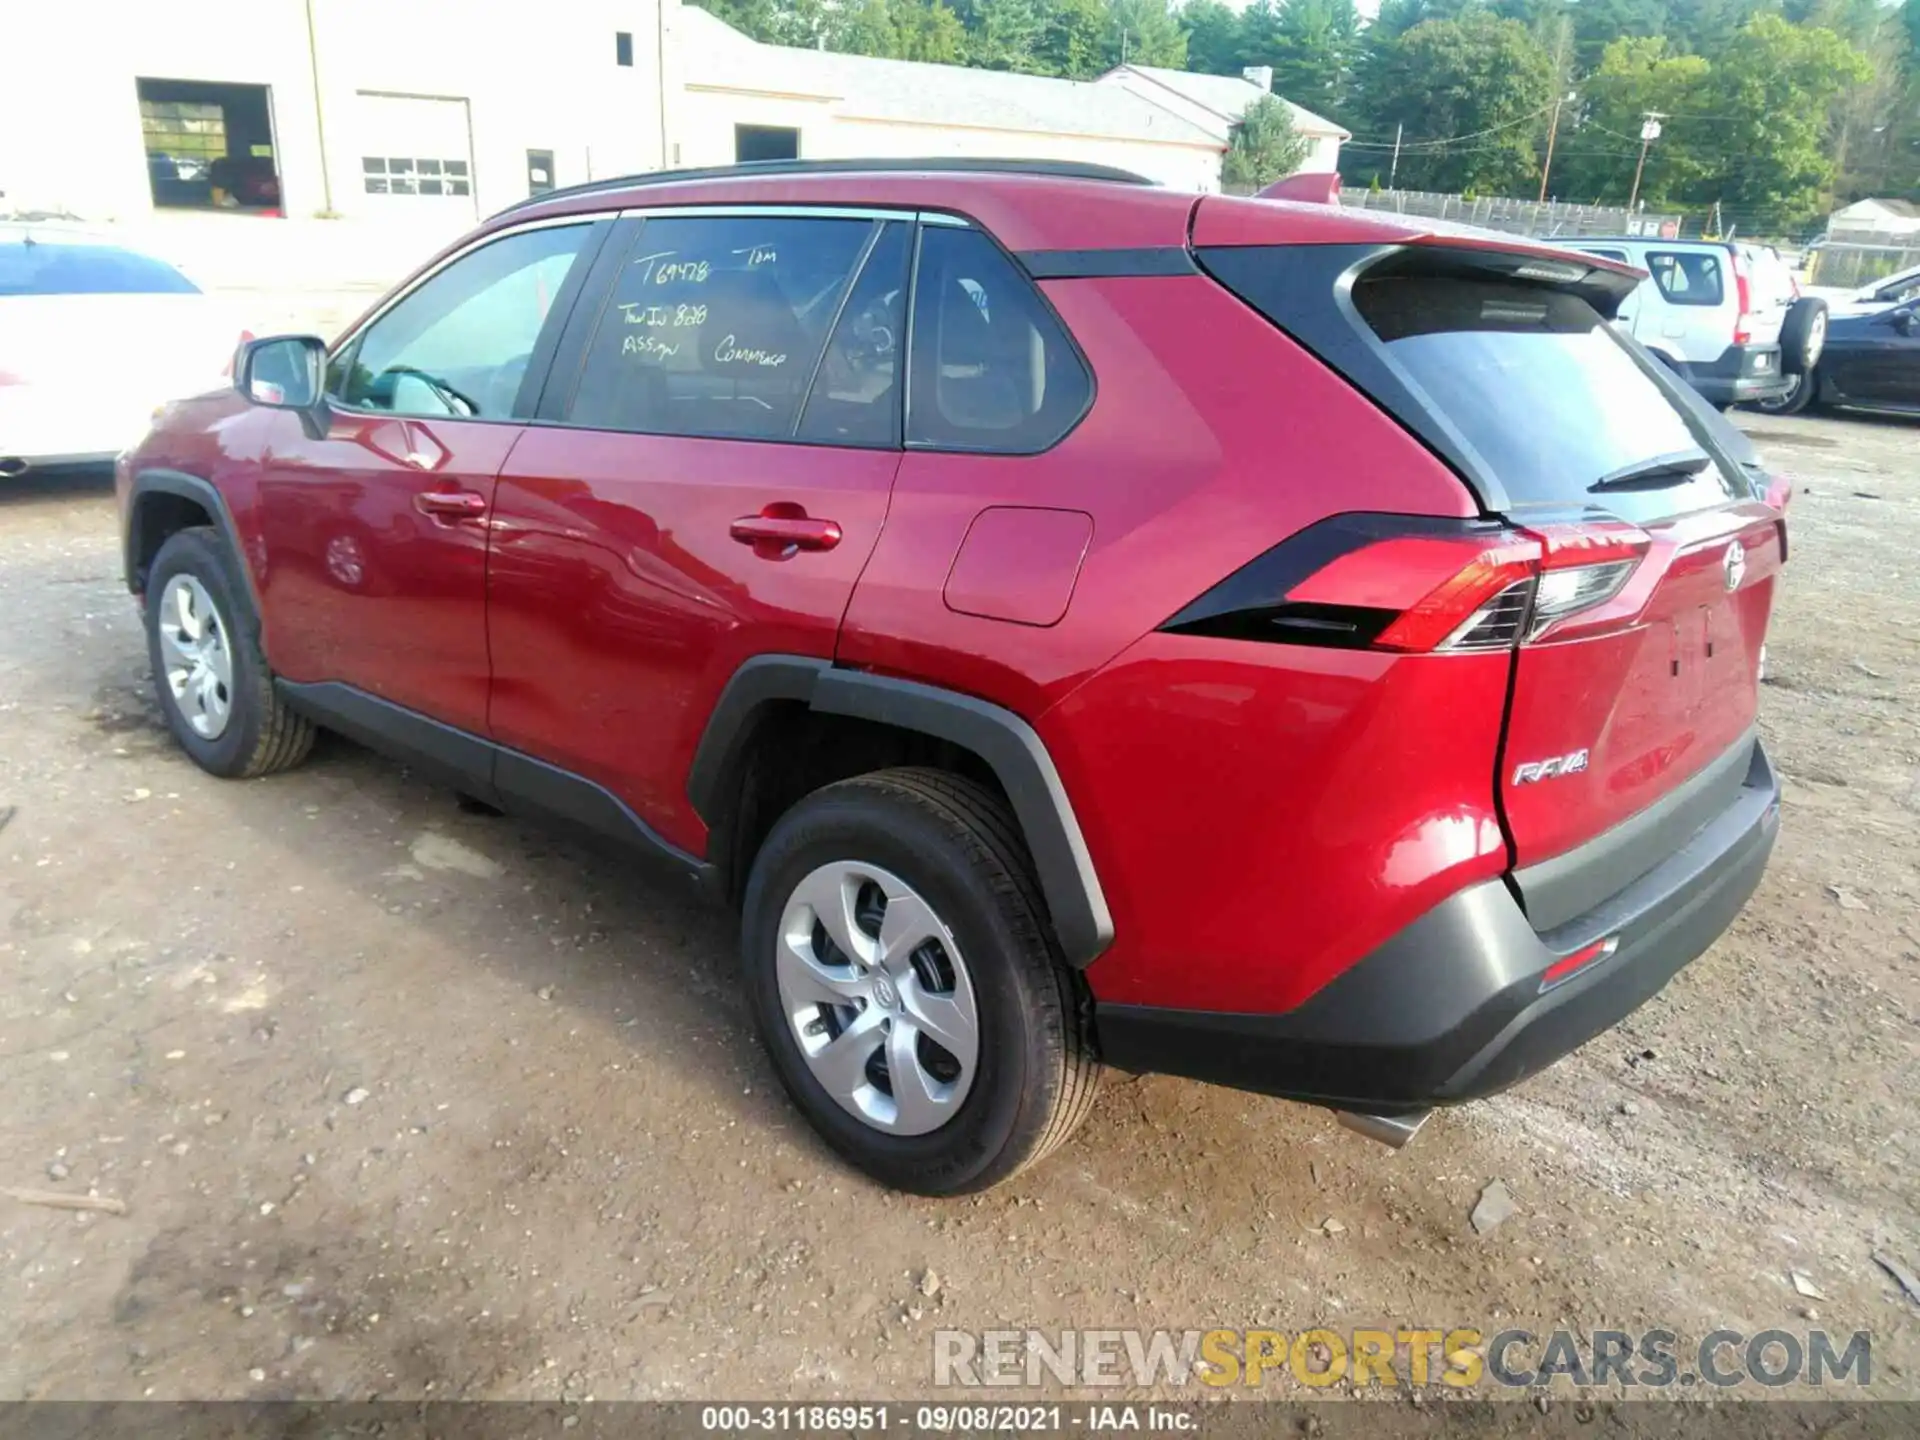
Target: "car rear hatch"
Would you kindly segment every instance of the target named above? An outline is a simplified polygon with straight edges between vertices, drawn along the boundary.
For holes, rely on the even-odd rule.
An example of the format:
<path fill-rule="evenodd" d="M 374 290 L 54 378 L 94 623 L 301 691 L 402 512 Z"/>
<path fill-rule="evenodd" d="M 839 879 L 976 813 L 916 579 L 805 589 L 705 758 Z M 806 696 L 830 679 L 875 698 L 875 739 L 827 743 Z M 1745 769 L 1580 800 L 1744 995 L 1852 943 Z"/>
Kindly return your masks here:
<path fill-rule="evenodd" d="M 1554 929 L 1658 865 L 1736 798 L 1753 754 L 1759 662 L 1785 537 L 1781 517 L 1729 445 L 1725 424 L 1682 398 L 1674 379 L 1606 322 L 1637 278 L 1626 269 L 1497 237 L 1429 236 L 1410 244 L 1209 247 L 1196 225 L 1197 256 L 1211 274 L 1319 354 L 1452 465 L 1499 526 L 1495 537 L 1434 596 L 1436 650 L 1510 649 L 1513 664 L 1496 789 L 1519 894 L 1537 930 Z"/>

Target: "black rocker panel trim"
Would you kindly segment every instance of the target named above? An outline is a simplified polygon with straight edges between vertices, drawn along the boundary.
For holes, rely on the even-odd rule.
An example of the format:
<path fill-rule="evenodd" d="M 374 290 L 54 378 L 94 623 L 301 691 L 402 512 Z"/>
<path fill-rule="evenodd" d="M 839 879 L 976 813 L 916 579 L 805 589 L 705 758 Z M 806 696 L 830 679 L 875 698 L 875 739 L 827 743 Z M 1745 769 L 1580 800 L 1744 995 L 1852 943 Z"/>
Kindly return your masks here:
<path fill-rule="evenodd" d="M 744 664 L 730 680 L 714 710 L 689 775 L 688 796 L 697 813 L 712 827 L 724 820 L 731 780 L 760 707 L 773 702 L 797 699 L 816 712 L 881 723 L 944 740 L 980 757 L 992 770 L 1008 796 L 1022 830 L 1065 958 L 1076 967 L 1085 967 L 1105 951 L 1114 936 L 1111 915 L 1064 785 L 1037 733 L 1015 713 L 980 699 L 915 682 L 831 667 L 826 662 L 791 656 L 760 656 Z"/>
<path fill-rule="evenodd" d="M 303 683 L 280 680 L 276 684 L 289 705 L 317 723 L 410 765 L 424 776 L 505 809 L 552 821 L 583 833 L 612 840 L 661 859 L 705 882 L 712 867 L 663 838 L 614 794 L 598 783 L 340 682 Z"/>

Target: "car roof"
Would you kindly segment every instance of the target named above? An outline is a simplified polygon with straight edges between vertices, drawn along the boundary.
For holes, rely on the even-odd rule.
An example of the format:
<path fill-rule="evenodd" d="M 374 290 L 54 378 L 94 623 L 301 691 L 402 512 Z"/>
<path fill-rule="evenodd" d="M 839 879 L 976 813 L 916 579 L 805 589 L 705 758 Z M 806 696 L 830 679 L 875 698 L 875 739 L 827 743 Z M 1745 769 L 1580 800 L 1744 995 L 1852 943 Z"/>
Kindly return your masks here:
<path fill-rule="evenodd" d="M 602 181 L 534 197 L 491 216 L 479 233 L 536 220 L 624 209 L 748 205 L 913 209 L 962 215 L 983 225 L 1012 250 L 1110 250 L 1214 244 L 1390 244 L 1442 240 L 1548 254 L 1565 249 L 1562 242 L 1484 231 L 1431 219 L 1297 201 L 1202 194 L 1160 186 L 1128 171 L 1069 162 L 937 157 L 933 158 L 762 162 L 700 170 L 666 171 Z"/>

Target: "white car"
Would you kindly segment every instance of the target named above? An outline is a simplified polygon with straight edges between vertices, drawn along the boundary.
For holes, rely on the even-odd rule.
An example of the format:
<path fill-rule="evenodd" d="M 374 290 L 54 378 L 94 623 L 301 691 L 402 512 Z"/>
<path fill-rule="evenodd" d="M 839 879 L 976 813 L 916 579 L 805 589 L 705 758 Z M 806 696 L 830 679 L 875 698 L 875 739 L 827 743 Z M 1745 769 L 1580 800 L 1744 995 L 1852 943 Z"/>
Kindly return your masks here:
<path fill-rule="evenodd" d="M 1747 243 L 1629 237 L 1601 239 L 1581 237 L 1560 242 L 1571 248 L 1626 263 L 1648 272 L 1648 277 L 1620 307 L 1616 323 L 1690 382 L 1703 397 L 1717 405 L 1776 398 L 1792 389 L 1793 376 L 1811 371 L 1825 342 L 1826 303 L 1801 297 L 1793 274 L 1772 247 Z"/>
<path fill-rule="evenodd" d="M 0 223 L 0 481 L 38 467 L 107 461 L 145 434 L 157 407 L 170 400 L 220 387 L 242 332 L 218 305 L 169 263 L 83 229 L 40 223 Z"/>

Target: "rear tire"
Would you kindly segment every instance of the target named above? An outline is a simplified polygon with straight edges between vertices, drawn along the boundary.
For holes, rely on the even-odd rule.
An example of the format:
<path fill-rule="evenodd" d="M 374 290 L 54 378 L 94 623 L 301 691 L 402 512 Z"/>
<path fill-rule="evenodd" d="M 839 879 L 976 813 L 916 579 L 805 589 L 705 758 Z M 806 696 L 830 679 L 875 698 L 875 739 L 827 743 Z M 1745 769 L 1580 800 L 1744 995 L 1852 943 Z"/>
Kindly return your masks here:
<path fill-rule="evenodd" d="M 1780 339 L 1783 373 L 1790 375 L 1808 375 L 1813 373 L 1824 350 L 1829 320 L 1827 302 L 1816 297 L 1803 297 L 1793 302 L 1784 321 Z"/>
<path fill-rule="evenodd" d="M 201 769 L 223 778 L 252 778 L 288 768 L 303 760 L 313 745 L 314 727 L 289 709 L 280 697 L 259 644 L 258 626 L 228 550 L 217 530 L 197 526 L 177 532 L 163 543 L 149 570 L 145 592 L 145 617 L 150 661 L 159 705 L 176 740 Z"/>
<path fill-rule="evenodd" d="M 1786 416 L 1800 414 L 1814 404 L 1818 388 L 1818 372 L 1790 374 L 1791 387 L 1786 393 L 1773 398 L 1750 402 L 1752 408 L 1767 414 Z"/>
<path fill-rule="evenodd" d="M 1042 1158 L 1066 1139 L 1090 1111 L 1101 1073 L 1089 1041 L 1079 982 L 1057 958 L 1024 845 L 1006 803 L 986 788 L 943 771 L 900 768 L 851 779 L 817 790 L 781 817 L 754 859 L 746 891 L 742 928 L 743 976 L 758 1028 L 780 1080 L 809 1121 L 835 1151 L 884 1185 L 925 1195 L 946 1196 L 987 1189 Z M 846 944 L 831 940 L 830 920 Z"/>

